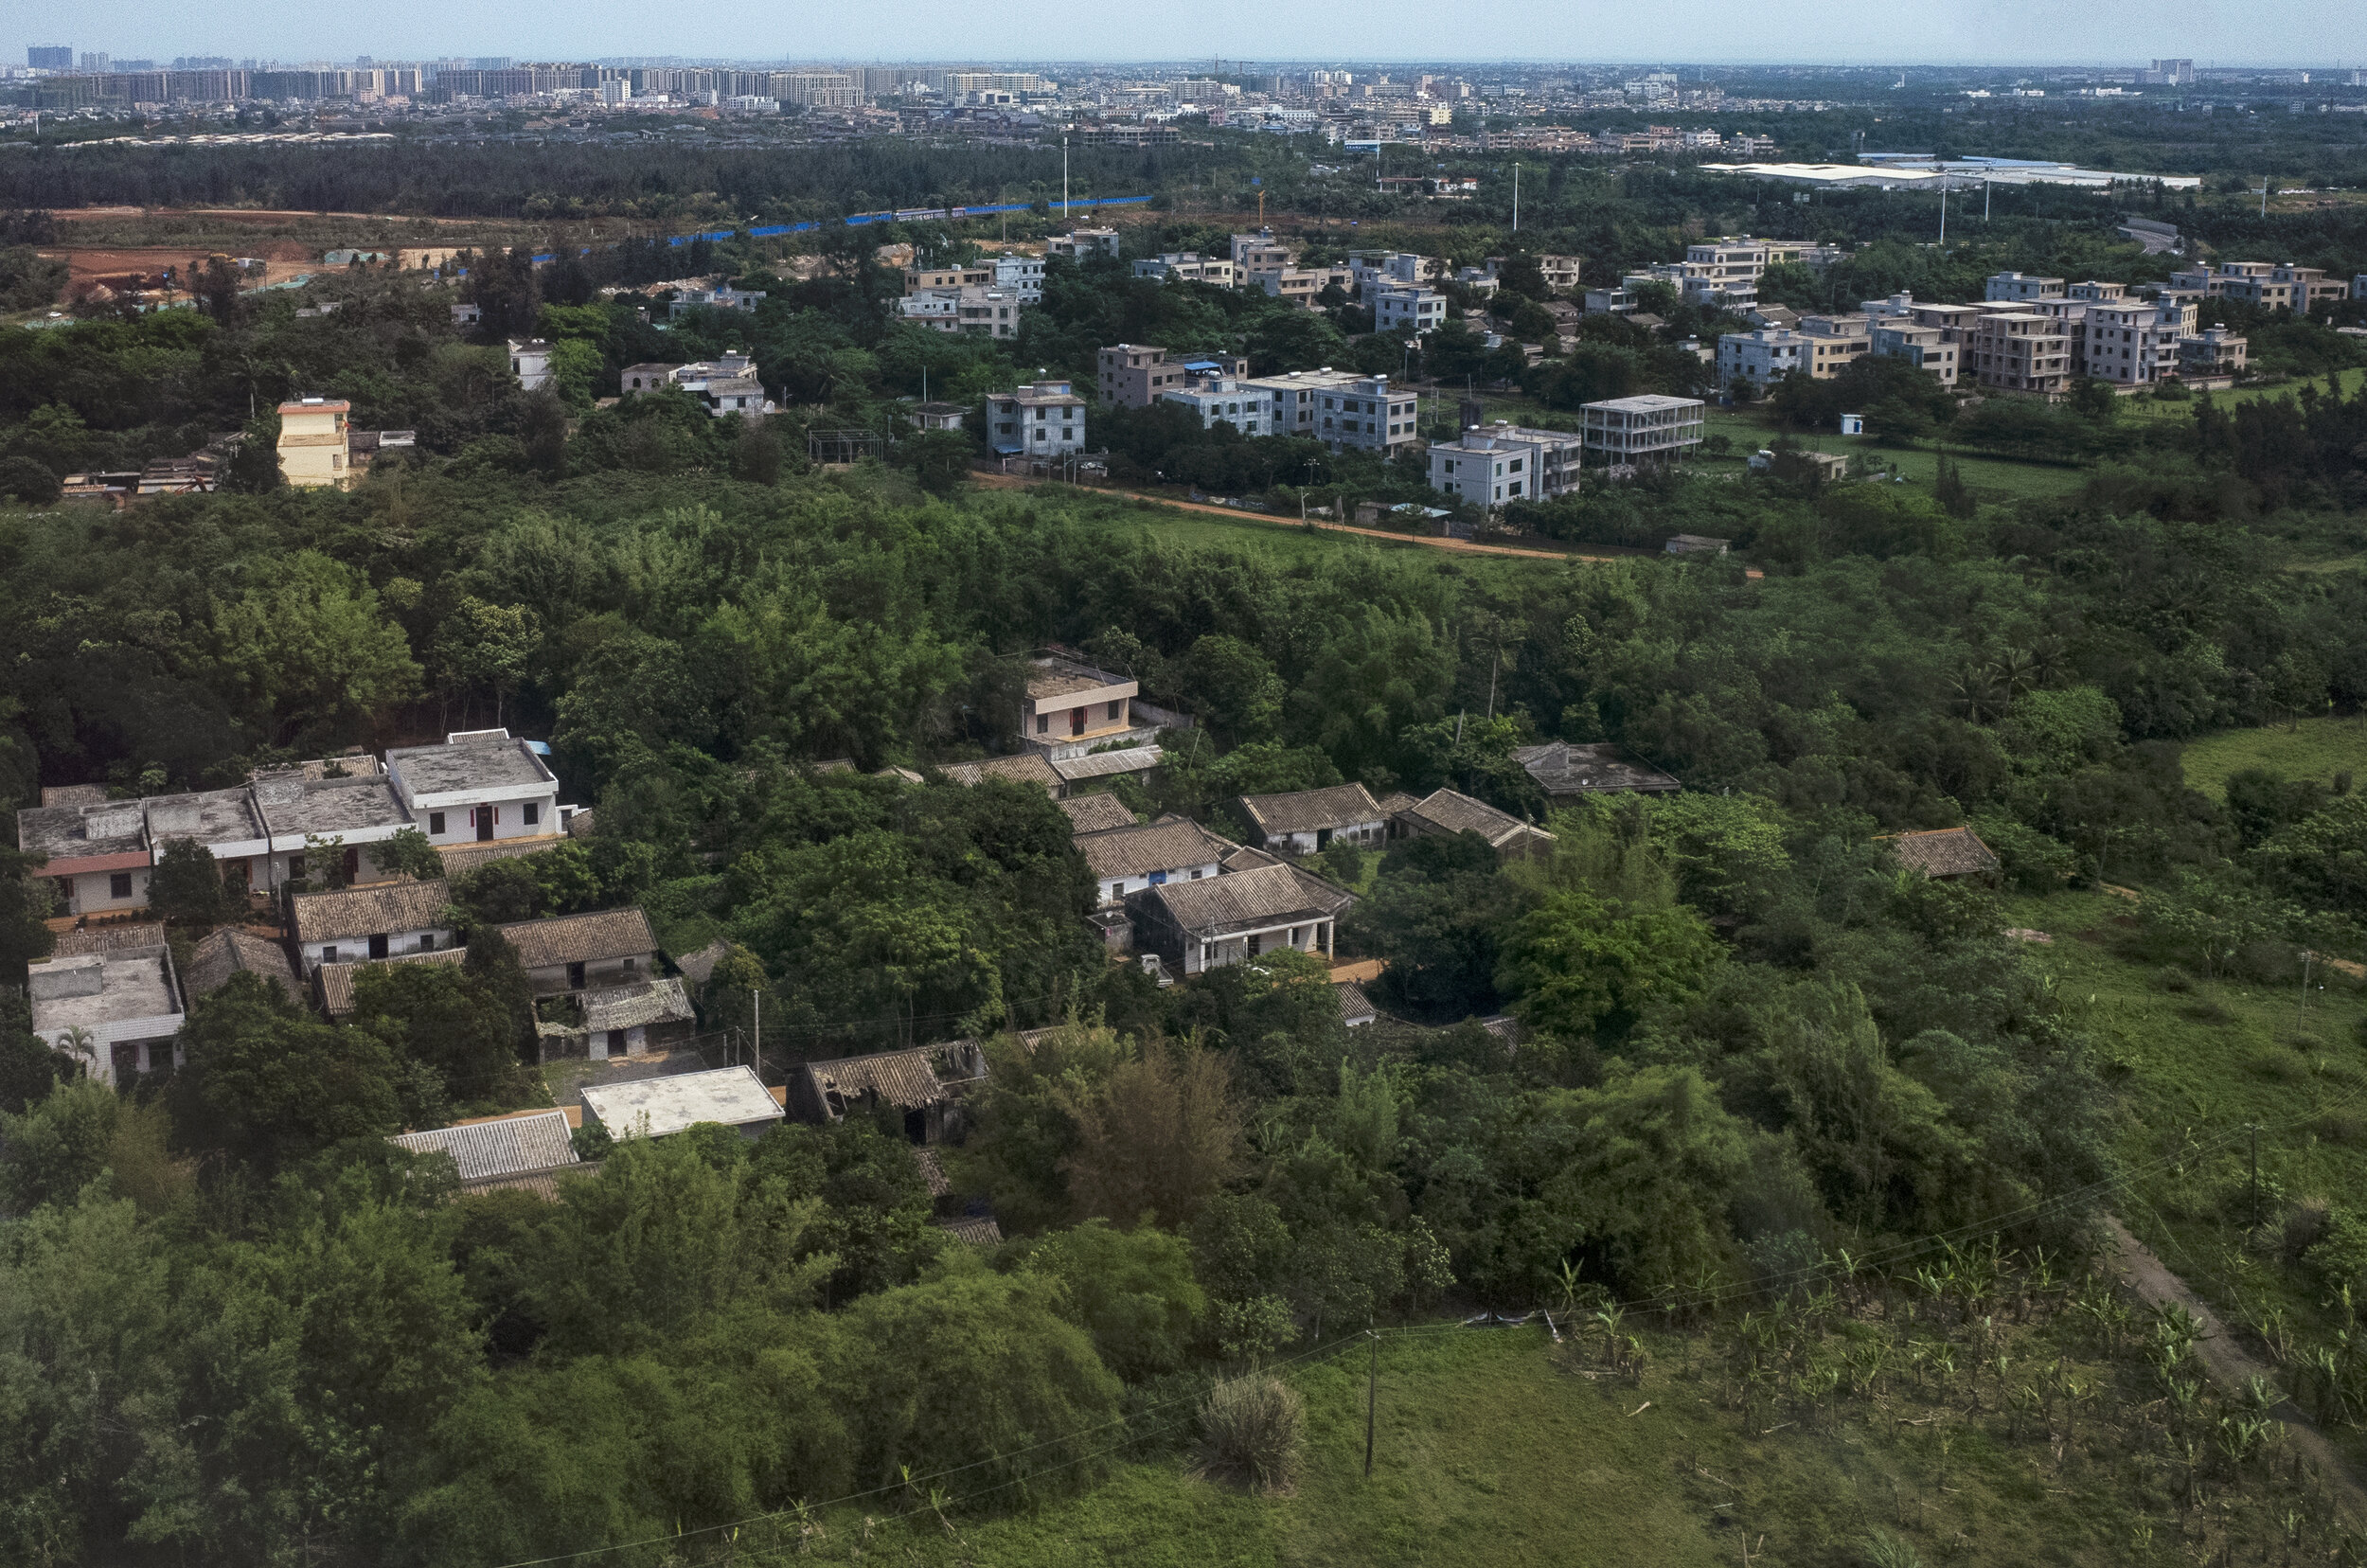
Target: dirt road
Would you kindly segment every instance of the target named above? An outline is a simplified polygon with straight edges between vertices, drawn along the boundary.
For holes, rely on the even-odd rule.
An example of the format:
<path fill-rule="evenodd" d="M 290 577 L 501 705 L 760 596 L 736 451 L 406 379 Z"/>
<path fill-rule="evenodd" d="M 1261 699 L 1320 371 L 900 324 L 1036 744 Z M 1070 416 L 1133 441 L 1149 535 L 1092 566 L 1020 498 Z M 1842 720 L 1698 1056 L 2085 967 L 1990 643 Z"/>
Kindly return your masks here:
<path fill-rule="evenodd" d="M 1304 525 L 1299 520 L 1128 491 L 1093 489 L 1087 492 L 1142 502 L 1180 510 L 1221 517 L 1234 522 L 1286 527 L 1310 526 L 1325 531 L 1356 535 L 1399 543 L 1408 543 L 1464 553 L 1553 561 L 1609 561 L 1616 557 L 1481 543 L 1464 540 L 1407 534 L 1309 518 Z M 1033 489 L 1058 482 L 1011 475 L 977 473 L 970 476 L 976 484 L 992 489 Z"/>
<path fill-rule="evenodd" d="M 2177 1305 L 2204 1324 L 2204 1336 L 2196 1344 L 2196 1352 L 2211 1380 L 2229 1395 L 2238 1394 L 2254 1376 L 2275 1384 L 2274 1369 L 2243 1347 L 2210 1309 L 2115 1217 L 2105 1218 L 2116 1256 L 2114 1261 L 2128 1288 L 2148 1306 Z M 2287 1398 L 2274 1413 L 2287 1426 L 2288 1441 L 2325 1478 L 2338 1505 L 2355 1528 L 2367 1523 L 2367 1493 L 2349 1463 L 2320 1432 L 2309 1416 Z"/>

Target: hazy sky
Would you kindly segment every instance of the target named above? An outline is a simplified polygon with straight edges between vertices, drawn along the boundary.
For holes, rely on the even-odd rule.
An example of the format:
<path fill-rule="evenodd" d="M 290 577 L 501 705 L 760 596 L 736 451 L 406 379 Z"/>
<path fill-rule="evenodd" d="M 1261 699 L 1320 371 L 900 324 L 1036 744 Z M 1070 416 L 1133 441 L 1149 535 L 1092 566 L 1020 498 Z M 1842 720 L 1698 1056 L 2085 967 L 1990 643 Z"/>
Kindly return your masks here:
<path fill-rule="evenodd" d="M 166 62 L 177 55 L 264 56 L 291 62 L 501 55 L 542 60 L 654 54 L 824 61 L 1171 60 L 1217 55 L 1270 62 L 1342 60 L 2062 64 L 2135 65 L 2153 54 L 2191 57 L 2200 64 L 2329 64 L 2348 35 L 2353 62 L 2367 52 L 2343 7 L 2299 0 L 2206 0 L 2141 11 L 2053 0 L 1776 0 L 1681 5 L 1522 0 L 1369 0 L 1358 6 L 1201 6 L 1061 0 L 981 5 L 977 0 L 901 0 L 899 4 L 650 5 L 645 0 L 579 0 L 562 7 L 438 0 L 376 5 L 295 5 L 287 0 L 0 0 L 0 38 L 16 64 L 27 44 L 55 44 Z"/>

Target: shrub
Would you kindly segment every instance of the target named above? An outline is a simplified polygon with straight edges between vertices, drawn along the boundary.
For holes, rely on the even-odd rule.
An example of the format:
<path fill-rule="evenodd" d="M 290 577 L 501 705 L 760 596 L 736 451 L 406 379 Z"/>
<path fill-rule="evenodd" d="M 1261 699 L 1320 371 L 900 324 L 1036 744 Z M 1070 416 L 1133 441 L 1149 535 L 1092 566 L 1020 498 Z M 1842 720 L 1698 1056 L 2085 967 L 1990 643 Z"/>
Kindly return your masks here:
<path fill-rule="evenodd" d="M 1303 1398 L 1286 1382 L 1272 1374 L 1252 1373 L 1215 1384 L 1201 1409 L 1202 1472 L 1272 1494 L 1286 1494 L 1291 1489 L 1302 1468 L 1306 1422 Z"/>

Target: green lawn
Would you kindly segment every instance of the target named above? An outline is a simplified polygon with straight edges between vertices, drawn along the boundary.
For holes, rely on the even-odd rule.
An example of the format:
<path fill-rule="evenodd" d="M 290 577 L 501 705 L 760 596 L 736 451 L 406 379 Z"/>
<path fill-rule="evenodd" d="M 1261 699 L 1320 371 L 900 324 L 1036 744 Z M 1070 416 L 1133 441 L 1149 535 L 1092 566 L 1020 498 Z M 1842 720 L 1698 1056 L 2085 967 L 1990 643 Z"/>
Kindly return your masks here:
<path fill-rule="evenodd" d="M 2294 726 L 2280 725 L 2221 732 L 2187 744 L 2181 757 L 2187 785 L 2216 798 L 2223 794 L 2227 777 L 2251 767 L 2266 769 L 2289 779 L 2312 779 L 2330 785 L 2338 773 L 2350 772 L 2355 777 L 2367 776 L 2367 719 L 2321 717 L 2303 719 Z"/>
<path fill-rule="evenodd" d="M 2120 401 L 2124 417 L 2192 421 L 2194 402 L 2161 402 L 2144 395 Z M 2270 386 L 2251 386 L 2209 393 L 2215 403 L 2223 407 L 2258 399 L 2296 397 L 2304 382 L 2296 380 Z M 2367 368 L 2355 368 L 2337 373 L 2345 396 L 2355 394 L 2363 383 L 2367 383 Z M 2322 375 L 2307 380 L 2323 391 L 2327 379 Z"/>

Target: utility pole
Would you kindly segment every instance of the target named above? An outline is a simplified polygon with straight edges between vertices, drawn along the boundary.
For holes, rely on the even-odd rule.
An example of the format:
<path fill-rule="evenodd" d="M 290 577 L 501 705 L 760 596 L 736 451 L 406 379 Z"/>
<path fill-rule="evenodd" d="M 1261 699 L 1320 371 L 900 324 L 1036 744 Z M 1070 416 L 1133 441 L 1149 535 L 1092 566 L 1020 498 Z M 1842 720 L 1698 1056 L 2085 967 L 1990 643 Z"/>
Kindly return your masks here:
<path fill-rule="evenodd" d="M 1943 164 L 1941 174 L 1942 181 L 1940 205 L 1939 246 L 1944 249 L 1946 237 L 1946 225 L 1948 204 L 1949 178 Z"/>
<path fill-rule="evenodd" d="M 1379 1339 L 1377 1334 L 1368 1328 L 1368 1337 L 1371 1341 L 1371 1351 L 1368 1377 L 1367 1430 L 1363 1471 L 1364 1477 L 1369 1481 L 1373 1469 L 1375 1446 Z"/>
<path fill-rule="evenodd" d="M 761 1080 L 761 988 L 752 990 L 752 999 L 754 1006 L 754 1039 L 752 1052 L 753 1062 L 760 1084 Z"/>
<path fill-rule="evenodd" d="M 1521 167 L 1517 160 L 1513 166 L 1514 182 L 1512 208 L 1512 231 L 1517 234 L 1520 224 L 1519 209 L 1520 200 L 1520 180 Z"/>
<path fill-rule="evenodd" d="M 2263 184 L 2260 193 L 2261 197 L 2260 217 L 2265 219 L 2267 202 L 2269 190 L 2269 178 L 2264 173 Z"/>
<path fill-rule="evenodd" d="M 1064 131 L 1062 136 L 1062 201 L 1061 207 L 1063 219 L 1067 216 L 1070 201 L 1069 152 L 1069 134 Z"/>
<path fill-rule="evenodd" d="M 1991 182 L 1984 174 L 1984 224 L 1989 221 L 1991 208 Z"/>

